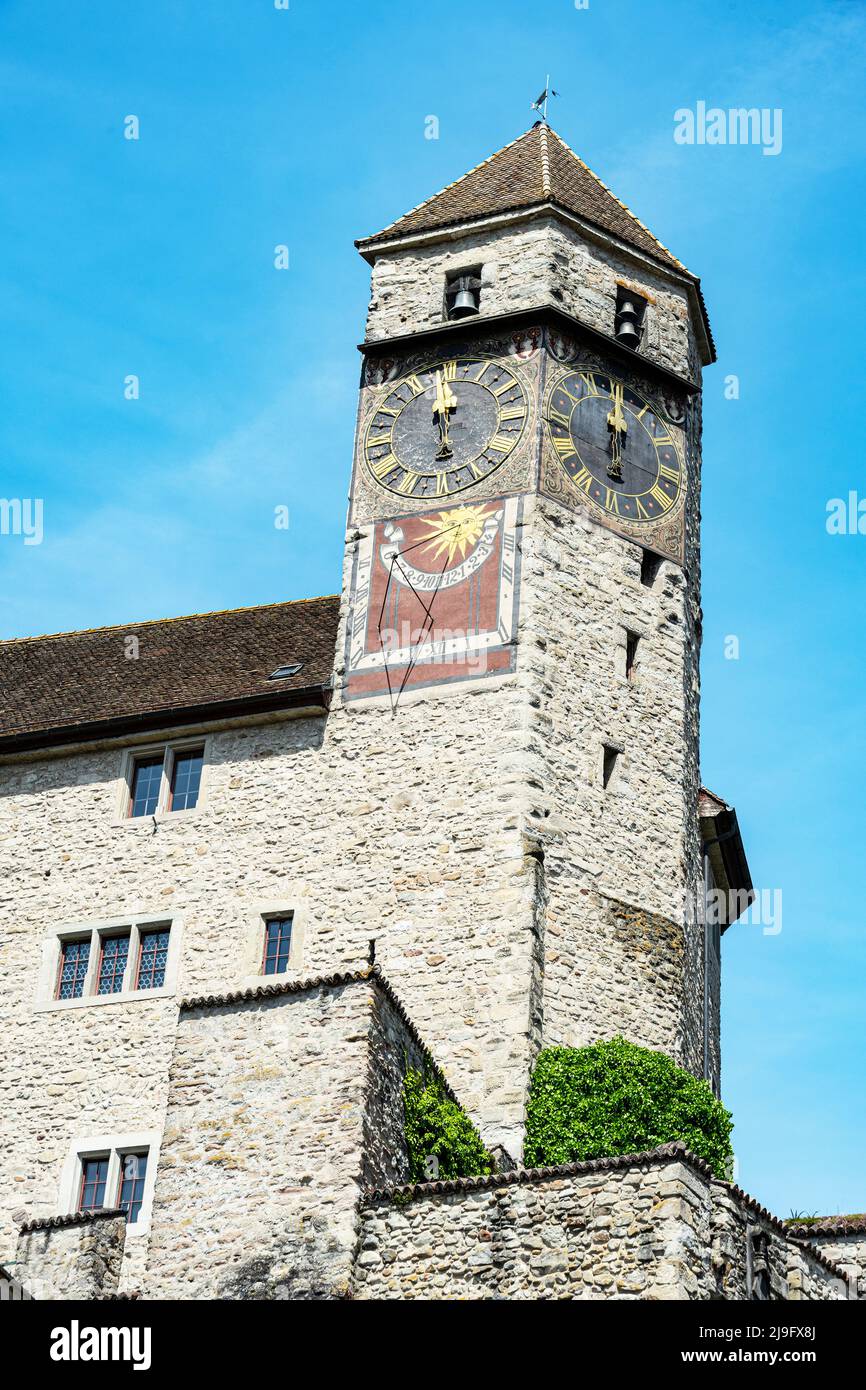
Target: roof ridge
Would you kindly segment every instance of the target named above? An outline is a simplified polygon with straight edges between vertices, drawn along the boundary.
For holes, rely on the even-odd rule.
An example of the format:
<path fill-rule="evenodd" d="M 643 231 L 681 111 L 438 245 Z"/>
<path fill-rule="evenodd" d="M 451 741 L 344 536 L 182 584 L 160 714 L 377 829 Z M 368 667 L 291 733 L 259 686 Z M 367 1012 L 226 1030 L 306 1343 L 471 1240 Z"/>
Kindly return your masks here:
<path fill-rule="evenodd" d="M 648 226 L 641 221 L 636 215 L 567 143 L 562 138 L 556 131 L 551 129 L 550 132 L 563 148 L 599 185 L 652 240 L 658 247 L 689 275 L 694 275 L 677 256 L 658 239 Z"/>
<path fill-rule="evenodd" d="M 415 206 L 399 216 L 379 232 L 358 239 L 356 245 L 380 240 L 407 218 L 426 207 L 444 194 L 460 184 L 496 159 L 507 150 L 511 149 L 522 140 L 527 138 L 541 123 L 537 122 L 517 137 L 488 156 L 458 178 L 450 182 Z"/>
<path fill-rule="evenodd" d="M 90 628 L 68 630 L 52 633 L 13 638 L 0 638 L 0 648 L 72 637 L 115 631 L 126 631 L 154 625 L 164 625 L 203 618 L 213 618 L 293 606 L 297 604 L 322 602 L 328 599 L 337 599 L 340 595 L 334 594 L 279 601 L 263 604 L 246 605 L 220 610 L 212 610 L 148 620 L 136 620 Z"/>
<path fill-rule="evenodd" d="M 551 197 L 551 187 L 548 140 L 549 127 L 543 122 L 540 129 L 542 191 L 546 197 Z"/>

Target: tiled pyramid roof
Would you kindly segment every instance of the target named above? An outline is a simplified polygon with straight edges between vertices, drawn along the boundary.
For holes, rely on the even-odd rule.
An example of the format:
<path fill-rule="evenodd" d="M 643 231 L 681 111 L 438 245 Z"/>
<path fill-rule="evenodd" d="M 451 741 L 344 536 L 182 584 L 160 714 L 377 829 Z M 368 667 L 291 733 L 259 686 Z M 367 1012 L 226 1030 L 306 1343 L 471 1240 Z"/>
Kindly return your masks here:
<path fill-rule="evenodd" d="M 686 268 L 672 255 L 551 128 L 540 121 L 523 135 L 488 158 L 484 162 L 374 236 L 365 237 L 356 244 L 363 250 L 368 245 L 548 202 L 559 205 L 667 265 L 683 272 Z"/>

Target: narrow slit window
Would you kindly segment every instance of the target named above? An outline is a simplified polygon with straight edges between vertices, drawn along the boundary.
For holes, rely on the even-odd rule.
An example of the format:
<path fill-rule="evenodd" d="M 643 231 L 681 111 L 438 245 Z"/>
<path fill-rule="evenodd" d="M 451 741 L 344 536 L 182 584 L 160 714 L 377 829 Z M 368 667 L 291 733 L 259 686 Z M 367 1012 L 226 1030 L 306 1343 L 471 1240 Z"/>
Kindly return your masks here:
<path fill-rule="evenodd" d="M 163 754 L 138 759 L 134 762 L 129 817 L 151 816 L 156 812 L 159 800 L 163 766 Z"/>
<path fill-rule="evenodd" d="M 193 809 L 197 804 L 200 787 L 204 752 L 202 748 L 179 751 L 175 754 L 172 771 L 170 799 L 168 809 L 174 811 Z"/>
<path fill-rule="evenodd" d="M 146 1153 L 121 1153 L 120 1158 L 120 1183 L 117 1204 L 118 1208 L 125 1211 L 129 1223 L 137 1221 L 143 1201 L 148 1158 Z"/>
<path fill-rule="evenodd" d="M 160 928 L 141 932 L 138 969 L 135 989 L 142 990 L 162 988 L 165 980 L 170 934 L 170 928 Z"/>
<path fill-rule="evenodd" d="M 72 940 L 62 942 L 56 998 L 62 1000 L 74 999 L 82 997 L 90 959 L 90 938 L 83 940 Z"/>
<path fill-rule="evenodd" d="M 291 950 L 292 916 L 269 919 L 265 925 L 265 937 L 263 963 L 263 974 L 267 975 L 283 973 L 288 969 Z"/>
<path fill-rule="evenodd" d="M 642 556 L 641 571 L 641 581 L 644 586 L 648 587 L 652 587 L 657 576 L 661 562 L 662 557 L 649 550 L 645 549 Z"/>
<path fill-rule="evenodd" d="M 105 1191 L 110 1157 L 106 1156 L 82 1159 L 82 1174 L 78 1210 L 81 1212 L 97 1210 L 105 1206 Z"/>
<path fill-rule="evenodd" d="M 103 937 L 100 946 L 100 956 L 96 994 L 107 995 L 121 992 L 128 960 L 130 939 L 128 934 Z"/>
<path fill-rule="evenodd" d="M 627 631 L 626 636 L 626 678 L 632 680 L 635 674 L 637 653 L 640 640 L 639 635 L 631 631 Z"/>
<path fill-rule="evenodd" d="M 619 750 L 610 746 L 605 745 L 603 755 L 603 784 L 604 788 L 608 788 L 617 765 L 619 757 Z"/>

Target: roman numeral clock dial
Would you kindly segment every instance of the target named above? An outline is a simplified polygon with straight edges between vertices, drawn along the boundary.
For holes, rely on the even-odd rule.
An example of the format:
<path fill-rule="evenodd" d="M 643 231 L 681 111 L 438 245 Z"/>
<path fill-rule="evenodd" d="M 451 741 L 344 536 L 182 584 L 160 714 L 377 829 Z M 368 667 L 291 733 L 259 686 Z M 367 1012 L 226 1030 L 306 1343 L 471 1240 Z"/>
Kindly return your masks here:
<path fill-rule="evenodd" d="M 451 496 L 491 476 L 501 467 L 520 441 L 528 417 L 528 404 L 523 385 L 513 371 L 494 360 L 471 357 L 442 360 L 405 377 L 392 386 L 369 419 L 362 443 L 366 468 L 381 486 L 402 497 L 433 499 Z"/>
<path fill-rule="evenodd" d="M 679 509 L 685 486 L 682 447 L 676 433 L 636 390 L 599 371 L 575 370 L 555 381 L 548 392 L 545 408 L 545 428 L 558 464 L 574 488 L 611 521 L 625 523 L 628 534 L 635 535 L 666 519 Z"/>

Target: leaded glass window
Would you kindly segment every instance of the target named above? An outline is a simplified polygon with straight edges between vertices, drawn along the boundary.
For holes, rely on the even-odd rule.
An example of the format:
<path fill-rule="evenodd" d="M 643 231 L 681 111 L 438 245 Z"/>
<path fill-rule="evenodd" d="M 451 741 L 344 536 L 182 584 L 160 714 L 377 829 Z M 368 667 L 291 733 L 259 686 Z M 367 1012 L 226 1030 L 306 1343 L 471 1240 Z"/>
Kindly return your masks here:
<path fill-rule="evenodd" d="M 88 968 L 90 953 L 90 938 L 83 940 L 70 940 L 61 942 L 61 957 L 56 998 L 62 1000 L 74 999 L 82 997 Z"/>
<path fill-rule="evenodd" d="M 160 988 L 164 985 L 169 943 L 170 931 L 168 927 L 147 931 L 142 931 L 140 941 L 139 964 L 136 989 L 142 990 Z"/>
<path fill-rule="evenodd" d="M 106 995 L 121 992 L 128 958 L 130 938 L 128 934 L 102 938 L 101 945 L 97 990 L 98 995 Z"/>

